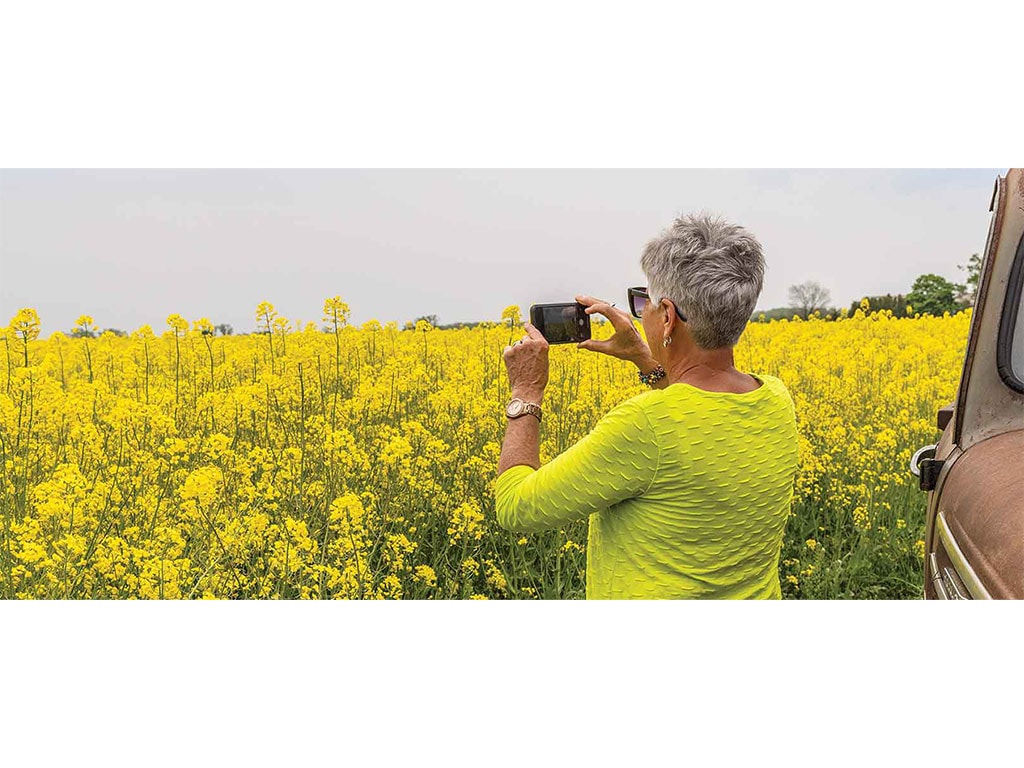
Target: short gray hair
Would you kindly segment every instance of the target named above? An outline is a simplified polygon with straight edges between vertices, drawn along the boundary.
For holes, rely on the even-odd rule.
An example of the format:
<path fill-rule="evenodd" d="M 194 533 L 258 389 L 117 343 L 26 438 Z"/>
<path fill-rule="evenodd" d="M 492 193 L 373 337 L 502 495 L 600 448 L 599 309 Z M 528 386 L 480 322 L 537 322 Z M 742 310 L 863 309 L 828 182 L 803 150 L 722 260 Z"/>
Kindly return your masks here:
<path fill-rule="evenodd" d="M 658 303 L 665 298 L 671 299 L 686 317 L 688 327 L 697 345 L 707 349 L 734 346 L 744 331 L 762 290 L 765 264 L 760 243 L 750 232 L 717 216 L 701 213 L 680 216 L 665 230 L 645 246 L 640 264 L 647 277 L 651 301 Z"/>

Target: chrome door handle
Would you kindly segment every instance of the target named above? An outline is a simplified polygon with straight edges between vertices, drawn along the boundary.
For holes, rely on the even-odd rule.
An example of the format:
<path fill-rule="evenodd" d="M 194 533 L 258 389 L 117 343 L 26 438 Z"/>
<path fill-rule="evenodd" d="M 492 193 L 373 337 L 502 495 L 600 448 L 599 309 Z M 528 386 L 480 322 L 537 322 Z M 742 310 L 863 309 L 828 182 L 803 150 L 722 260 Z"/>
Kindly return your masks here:
<path fill-rule="evenodd" d="M 944 460 L 935 460 L 935 456 L 937 445 L 933 444 L 918 449 L 912 457 L 910 463 L 910 470 L 913 475 L 919 478 L 919 489 L 926 491 L 934 491 Z"/>

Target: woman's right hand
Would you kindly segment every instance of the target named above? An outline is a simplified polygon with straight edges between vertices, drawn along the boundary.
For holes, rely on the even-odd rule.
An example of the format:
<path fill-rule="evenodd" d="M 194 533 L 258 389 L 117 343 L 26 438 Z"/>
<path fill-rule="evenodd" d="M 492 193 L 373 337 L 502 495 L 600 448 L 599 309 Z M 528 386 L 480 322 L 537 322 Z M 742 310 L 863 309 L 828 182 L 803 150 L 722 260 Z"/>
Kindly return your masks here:
<path fill-rule="evenodd" d="M 616 333 L 607 340 L 590 339 L 578 343 L 577 347 L 607 354 L 613 357 L 638 364 L 651 358 L 649 347 L 637 330 L 630 314 L 594 297 L 577 295 L 574 300 L 585 306 L 587 315 L 598 313 L 609 319 Z"/>

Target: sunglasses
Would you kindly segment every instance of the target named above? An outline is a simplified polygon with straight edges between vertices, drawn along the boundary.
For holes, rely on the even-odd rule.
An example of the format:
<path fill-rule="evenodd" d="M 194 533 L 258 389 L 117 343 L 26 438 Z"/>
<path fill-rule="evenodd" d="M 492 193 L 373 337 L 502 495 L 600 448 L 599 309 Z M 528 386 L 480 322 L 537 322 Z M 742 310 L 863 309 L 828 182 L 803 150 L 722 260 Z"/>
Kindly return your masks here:
<path fill-rule="evenodd" d="M 627 289 L 628 302 L 631 314 L 638 319 L 642 317 L 642 313 L 650 299 L 647 287 L 632 287 Z M 675 311 L 681 321 L 686 322 L 686 318 L 676 306 Z"/>

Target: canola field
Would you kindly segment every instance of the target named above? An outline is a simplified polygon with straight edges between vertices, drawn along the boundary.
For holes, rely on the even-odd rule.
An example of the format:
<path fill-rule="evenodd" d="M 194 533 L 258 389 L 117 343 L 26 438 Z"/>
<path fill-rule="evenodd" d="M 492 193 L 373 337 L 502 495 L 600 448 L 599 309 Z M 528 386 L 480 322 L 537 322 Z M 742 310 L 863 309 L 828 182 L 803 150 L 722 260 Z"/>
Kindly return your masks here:
<path fill-rule="evenodd" d="M 311 322 L 301 329 L 263 302 L 255 312 L 260 334 L 214 337 L 212 323 L 173 315 L 159 332 L 146 325 L 127 336 L 40 337 L 36 312 L 22 309 L 3 331 L 6 355 L 0 380 L 0 597 L 27 599 L 239 598 L 572 599 L 585 596 L 586 522 L 528 537 L 506 531 L 495 524 L 492 497 L 509 393 L 501 350 L 520 335 L 517 307 L 507 308 L 505 320 L 473 329 L 439 330 L 422 321 L 410 331 L 372 321 L 353 328 L 346 303 L 336 296 L 322 307 L 328 331 Z M 780 376 L 793 396 L 798 420 L 801 462 L 779 567 L 785 597 L 792 598 L 918 598 L 922 592 L 925 498 L 907 468 L 914 449 L 937 441 L 936 410 L 954 399 L 969 330 L 970 309 L 952 316 L 903 318 L 858 310 L 851 317 L 750 323 L 735 351 L 737 369 Z M 545 463 L 588 432 L 609 407 L 644 390 L 633 365 L 568 345 L 551 346 L 551 372 L 541 433 L 541 460 Z M 611 336 L 611 325 L 594 325 L 595 338 Z M 79 327 L 93 332 L 92 318 L 82 316 Z"/>

